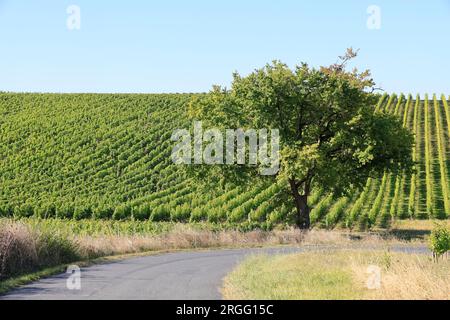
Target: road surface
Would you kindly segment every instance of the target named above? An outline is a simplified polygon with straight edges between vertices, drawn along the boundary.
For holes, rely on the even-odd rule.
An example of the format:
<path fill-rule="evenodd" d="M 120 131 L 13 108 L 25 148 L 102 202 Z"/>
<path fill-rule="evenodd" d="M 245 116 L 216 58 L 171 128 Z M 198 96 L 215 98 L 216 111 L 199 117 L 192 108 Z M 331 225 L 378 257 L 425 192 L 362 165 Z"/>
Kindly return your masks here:
<path fill-rule="evenodd" d="M 217 300 L 221 299 L 220 288 L 224 277 L 241 261 L 250 255 L 257 254 L 286 254 L 305 251 L 312 248 L 282 247 L 278 248 L 222 250 L 172 253 L 133 258 L 121 261 L 87 267 L 81 270 L 81 290 L 68 290 L 67 285 L 67 280 L 70 274 L 64 274 L 53 276 L 19 288 L 12 291 L 0 299 L 13 300 Z M 427 248 L 393 248 L 392 251 L 402 251 L 412 253 L 427 253 Z"/>

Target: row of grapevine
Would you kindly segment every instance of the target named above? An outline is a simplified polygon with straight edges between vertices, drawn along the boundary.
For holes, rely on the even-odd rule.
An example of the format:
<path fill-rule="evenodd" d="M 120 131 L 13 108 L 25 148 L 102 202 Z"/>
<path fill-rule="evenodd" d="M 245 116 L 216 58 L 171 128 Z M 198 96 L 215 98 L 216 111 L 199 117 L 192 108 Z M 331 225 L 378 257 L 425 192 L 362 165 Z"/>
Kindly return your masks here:
<path fill-rule="evenodd" d="M 450 200 L 449 195 L 448 176 L 446 164 L 447 159 L 446 158 L 446 147 L 444 141 L 445 141 L 439 109 L 439 103 L 435 94 L 433 98 L 434 106 L 434 110 L 436 126 L 436 131 L 438 151 L 438 156 L 439 162 L 441 183 L 443 200 L 444 204 L 445 213 L 450 213 Z"/>
<path fill-rule="evenodd" d="M 425 165 L 426 171 L 425 169 L 426 189 L 426 206 L 429 217 L 434 217 L 434 202 L 432 172 L 432 163 L 431 144 L 430 129 L 430 125 L 429 112 L 430 114 L 429 106 L 429 102 L 428 95 L 425 95 L 424 108 L 424 116 L 425 114 L 424 121 L 425 119 L 424 128 L 425 134 L 424 138 L 425 142 Z"/>
<path fill-rule="evenodd" d="M 171 162 L 171 135 L 174 129 L 190 127 L 186 115 L 186 106 L 193 96 L 189 94 L 135 95 L 92 95 L 24 94 L 0 93 L 0 208 L 0 216 L 56 218 L 73 219 L 148 221 L 154 223 L 161 221 L 271 224 L 282 223 L 292 218 L 292 204 L 280 205 L 276 200 L 282 188 L 276 184 L 240 185 L 205 192 L 201 185 L 191 180 Z M 382 177 L 369 179 L 364 190 L 348 197 L 336 199 L 321 190 L 315 190 L 309 199 L 311 209 L 311 219 L 314 224 L 328 228 L 339 226 L 354 228 L 387 227 L 392 219 L 419 218 L 447 218 L 450 214 L 450 111 L 446 95 L 439 100 L 435 94 L 432 99 L 392 94 L 382 94 L 373 112 L 387 112 L 397 115 L 401 122 L 415 134 L 416 144 L 412 151 L 413 160 L 417 163 L 417 171 L 409 176 L 403 173 L 397 176 L 387 173 Z"/>
<path fill-rule="evenodd" d="M 410 183 L 410 190 L 408 204 L 408 214 L 410 217 L 414 217 L 418 211 L 417 200 L 416 202 L 417 196 L 417 185 L 418 183 L 417 178 L 417 174 L 415 171 L 412 175 Z M 417 148 L 420 147 L 419 143 L 420 139 L 418 127 L 418 112 L 420 100 L 417 95 L 414 109 L 413 128 L 412 132 L 416 135 L 416 145 L 412 149 L 412 158 L 414 162 L 418 162 L 418 153 Z"/>

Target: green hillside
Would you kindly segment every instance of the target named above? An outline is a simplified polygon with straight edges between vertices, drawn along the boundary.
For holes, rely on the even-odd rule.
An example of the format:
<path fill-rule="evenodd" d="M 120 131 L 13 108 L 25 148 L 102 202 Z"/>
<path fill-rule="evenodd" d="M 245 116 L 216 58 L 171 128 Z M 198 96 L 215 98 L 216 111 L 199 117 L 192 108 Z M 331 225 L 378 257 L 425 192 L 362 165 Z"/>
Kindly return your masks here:
<path fill-rule="evenodd" d="M 174 129 L 191 126 L 185 115 L 186 104 L 193 96 L 188 94 L 156 95 L 60 94 L 20 94 L 0 93 L 0 215 L 21 217 L 32 216 L 82 219 L 86 218 L 151 220 L 156 221 L 180 221 L 241 222 L 276 223 L 282 221 L 289 215 L 290 208 L 276 206 L 274 199 L 280 188 L 276 185 L 231 186 L 226 190 L 212 190 L 206 193 L 194 182 L 186 178 L 181 170 L 171 162 L 172 143 L 170 138 Z M 369 180 L 365 190 L 348 198 L 335 199 L 317 190 L 311 198 L 313 222 L 329 228 L 342 225 L 350 227 L 387 226 L 392 219 L 427 218 L 448 218 L 450 214 L 450 110 L 446 96 L 431 96 L 425 100 L 399 95 L 381 97 L 377 110 L 395 113 L 416 135 L 416 147 L 412 151 L 419 169 L 416 175 L 394 177 L 388 174 L 378 179 Z"/>

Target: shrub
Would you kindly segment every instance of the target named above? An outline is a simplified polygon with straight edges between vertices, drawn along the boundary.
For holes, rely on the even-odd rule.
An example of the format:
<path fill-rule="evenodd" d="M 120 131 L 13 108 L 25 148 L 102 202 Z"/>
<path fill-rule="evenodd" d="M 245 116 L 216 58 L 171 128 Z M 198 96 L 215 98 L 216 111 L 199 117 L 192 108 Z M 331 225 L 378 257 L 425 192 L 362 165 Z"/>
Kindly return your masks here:
<path fill-rule="evenodd" d="M 119 205 L 119 207 L 118 205 L 114 211 L 113 216 L 114 221 L 115 220 L 125 220 L 131 217 L 131 209 L 129 206 L 125 205 Z"/>
<path fill-rule="evenodd" d="M 246 220 L 247 218 L 247 213 L 244 207 L 242 206 L 240 206 L 232 211 L 229 217 L 229 222 L 234 223 L 242 222 Z"/>
<path fill-rule="evenodd" d="M 178 206 L 172 211 L 170 217 L 171 217 L 171 221 L 176 222 L 187 222 L 189 219 L 191 215 L 191 211 L 189 206 L 186 202 L 186 204 Z"/>
<path fill-rule="evenodd" d="M 254 222 L 258 222 L 261 223 L 266 221 L 267 217 L 267 216 L 271 210 L 271 205 L 267 202 L 265 202 L 259 206 L 256 210 L 252 210 L 249 215 L 249 217 L 250 221 Z"/>
<path fill-rule="evenodd" d="M 26 217 L 30 217 L 34 215 L 34 211 L 33 207 L 29 204 L 23 204 L 25 205 L 17 206 L 14 210 L 14 216 L 20 218 Z"/>
<path fill-rule="evenodd" d="M 45 204 L 35 209 L 35 214 L 37 217 L 45 219 L 50 218 L 55 218 L 56 216 L 56 209 L 54 205 L 52 204 Z"/>
<path fill-rule="evenodd" d="M 145 204 L 142 205 L 132 210 L 132 214 L 133 218 L 140 221 L 144 221 L 149 219 L 151 215 L 152 212 L 150 206 L 151 205 Z"/>
<path fill-rule="evenodd" d="M 284 204 L 279 208 L 274 210 L 269 215 L 267 219 L 268 224 L 271 225 L 275 225 L 287 221 L 290 211 L 288 207 Z"/>
<path fill-rule="evenodd" d="M 326 213 L 326 212 L 331 205 L 333 201 L 333 196 L 329 195 L 325 197 L 311 210 L 311 224 L 314 224 L 320 221 Z"/>
<path fill-rule="evenodd" d="M 92 217 L 95 219 L 101 220 L 104 219 L 109 219 L 113 217 L 114 211 L 111 207 L 107 206 L 100 206 L 94 209 L 93 208 Z"/>
<path fill-rule="evenodd" d="M 157 207 L 153 210 L 153 211 L 150 218 L 151 221 L 156 222 L 169 221 L 170 219 L 170 211 L 166 206 L 162 205 Z"/>
<path fill-rule="evenodd" d="M 206 221 L 208 216 L 208 215 L 207 211 L 203 208 L 196 208 L 191 212 L 190 222 L 197 222 Z"/>
<path fill-rule="evenodd" d="M 11 217 L 13 215 L 14 211 L 14 210 L 11 206 L 7 204 L 4 204 L 0 206 L 0 217 Z"/>
<path fill-rule="evenodd" d="M 219 208 L 215 208 L 210 211 L 208 211 L 208 222 L 214 223 L 218 223 L 225 222 L 227 219 L 226 211 L 221 207 L 217 207 Z"/>
<path fill-rule="evenodd" d="M 370 219 L 368 214 L 367 212 L 359 216 L 358 221 L 358 230 L 363 231 L 365 231 L 369 229 L 370 227 Z"/>
<path fill-rule="evenodd" d="M 66 205 L 62 205 L 56 209 L 56 217 L 60 219 L 72 219 L 73 217 L 74 210 L 72 206 L 65 204 Z"/>
<path fill-rule="evenodd" d="M 450 250 L 450 230 L 443 225 L 437 225 L 435 229 L 432 232 L 430 239 L 430 247 L 434 254 L 435 258 L 438 258 L 443 255 L 448 251 Z"/>
<path fill-rule="evenodd" d="M 344 214 L 344 210 L 345 210 L 348 204 L 350 198 L 344 197 L 340 199 L 333 205 L 325 218 L 325 224 L 327 228 L 331 228 L 335 226 L 336 224 Z"/>
<path fill-rule="evenodd" d="M 88 219 L 92 217 L 92 211 L 90 208 L 86 207 L 76 207 L 74 211 L 73 218 L 76 220 L 81 220 Z"/>

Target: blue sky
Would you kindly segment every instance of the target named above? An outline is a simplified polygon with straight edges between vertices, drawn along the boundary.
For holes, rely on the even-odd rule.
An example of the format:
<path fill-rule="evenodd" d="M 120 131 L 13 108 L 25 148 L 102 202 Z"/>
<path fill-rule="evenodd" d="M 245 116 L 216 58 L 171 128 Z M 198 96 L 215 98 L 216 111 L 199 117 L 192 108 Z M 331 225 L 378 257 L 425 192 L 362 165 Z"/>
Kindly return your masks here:
<path fill-rule="evenodd" d="M 389 92 L 450 93 L 450 0 L 344 0 L 340 1 L 260 0 L 172 0 L 156 1 L 28 0 L 0 0 L 0 91 L 67 92 L 207 92 L 213 84 L 229 85 L 233 70 L 245 74 L 276 58 L 292 66 L 304 61 L 314 66 L 332 64 L 350 45 L 361 50 L 355 65 L 361 69 L 370 68 L 377 83 Z M 66 23 L 68 16 L 66 10 L 69 5 L 78 5 L 81 11 L 81 30 L 68 30 Z M 381 30 L 370 30 L 367 26 L 369 5 L 377 5 L 381 10 Z"/>

